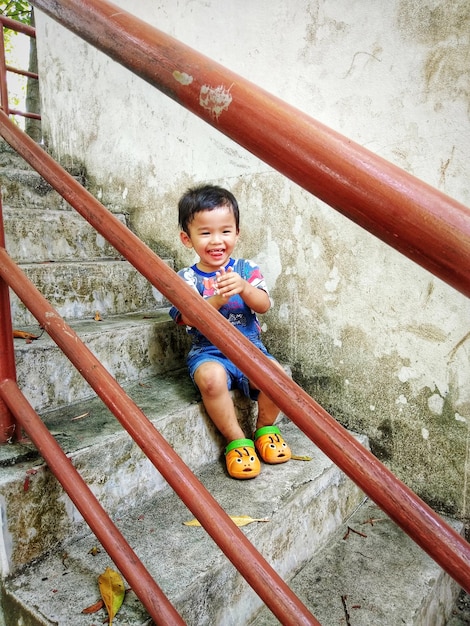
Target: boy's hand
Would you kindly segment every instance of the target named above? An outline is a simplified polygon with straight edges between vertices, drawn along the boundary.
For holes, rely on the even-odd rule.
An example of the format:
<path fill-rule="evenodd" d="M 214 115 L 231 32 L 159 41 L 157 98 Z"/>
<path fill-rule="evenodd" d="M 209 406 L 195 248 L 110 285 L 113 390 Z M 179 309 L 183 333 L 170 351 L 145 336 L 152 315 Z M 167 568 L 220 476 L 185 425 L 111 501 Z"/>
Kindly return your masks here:
<path fill-rule="evenodd" d="M 264 290 L 254 287 L 230 267 L 226 272 L 223 268 L 216 273 L 216 294 L 208 299 L 209 303 L 216 308 L 219 309 L 233 296 L 238 294 L 251 309 L 257 313 L 264 313 L 270 309 L 270 300 L 268 294 Z"/>
<path fill-rule="evenodd" d="M 238 294 L 242 294 L 246 287 L 247 283 L 241 276 L 230 267 L 227 271 L 223 268 L 216 273 L 217 291 L 218 295 L 222 296 L 226 299 Z"/>

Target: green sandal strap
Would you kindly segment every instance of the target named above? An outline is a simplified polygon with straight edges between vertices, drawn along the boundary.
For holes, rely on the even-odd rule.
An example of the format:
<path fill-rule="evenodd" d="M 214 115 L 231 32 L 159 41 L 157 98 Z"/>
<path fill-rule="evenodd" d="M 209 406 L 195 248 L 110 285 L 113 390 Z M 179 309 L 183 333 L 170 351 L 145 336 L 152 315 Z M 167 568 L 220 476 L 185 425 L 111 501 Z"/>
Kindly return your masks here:
<path fill-rule="evenodd" d="M 238 439 L 231 442 L 227 445 L 225 450 L 225 454 L 227 454 L 232 450 L 238 448 L 249 447 L 254 449 L 254 442 L 250 439 Z"/>
<path fill-rule="evenodd" d="M 255 440 L 262 436 L 262 435 L 271 434 L 275 434 L 279 435 L 281 434 L 279 428 L 275 426 L 267 426 L 259 428 L 255 433 L 254 436 Z"/>

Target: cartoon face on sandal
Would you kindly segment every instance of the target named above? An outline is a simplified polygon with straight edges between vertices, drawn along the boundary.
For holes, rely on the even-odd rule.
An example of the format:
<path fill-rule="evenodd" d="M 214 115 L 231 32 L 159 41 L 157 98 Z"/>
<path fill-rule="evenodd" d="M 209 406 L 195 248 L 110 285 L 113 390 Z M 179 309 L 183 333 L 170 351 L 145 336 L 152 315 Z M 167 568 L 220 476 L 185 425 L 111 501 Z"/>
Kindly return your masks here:
<path fill-rule="evenodd" d="M 253 447 L 249 446 L 238 446 L 226 452 L 226 464 L 229 475 L 234 478 L 243 479 L 255 478 L 260 472 L 260 462 Z"/>
<path fill-rule="evenodd" d="M 267 463 L 272 464 L 283 463 L 287 461 L 291 458 L 291 451 L 276 427 L 265 427 L 256 432 L 259 433 L 255 440 L 255 446 L 262 459 Z M 264 432 L 261 431 L 272 431 L 270 432 Z"/>

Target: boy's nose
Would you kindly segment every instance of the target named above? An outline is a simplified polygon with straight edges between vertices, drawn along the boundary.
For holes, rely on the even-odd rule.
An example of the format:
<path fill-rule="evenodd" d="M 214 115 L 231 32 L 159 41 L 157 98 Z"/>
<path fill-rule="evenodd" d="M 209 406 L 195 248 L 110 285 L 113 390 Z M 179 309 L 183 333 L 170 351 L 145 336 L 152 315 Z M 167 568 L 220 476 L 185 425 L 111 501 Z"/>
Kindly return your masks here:
<path fill-rule="evenodd" d="M 212 244 L 216 243 L 220 243 L 222 240 L 220 233 L 213 232 L 211 236 L 211 242 Z"/>

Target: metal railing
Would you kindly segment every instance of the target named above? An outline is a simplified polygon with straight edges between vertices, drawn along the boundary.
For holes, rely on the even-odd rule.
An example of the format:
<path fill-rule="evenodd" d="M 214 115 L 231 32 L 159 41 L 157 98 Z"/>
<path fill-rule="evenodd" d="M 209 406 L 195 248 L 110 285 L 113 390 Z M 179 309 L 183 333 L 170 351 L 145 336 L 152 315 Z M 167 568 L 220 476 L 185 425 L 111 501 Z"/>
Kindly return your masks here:
<path fill-rule="evenodd" d="M 8 115 L 18 115 L 23 117 L 38 120 L 42 119 L 39 113 L 23 111 L 9 107 L 9 96 L 7 74 L 9 72 L 33 79 L 38 80 L 38 74 L 30 71 L 14 67 L 6 64 L 5 52 L 4 29 L 7 28 L 35 39 L 36 36 L 34 28 L 2 15 L 0 15 L 0 108 Z"/>
<path fill-rule="evenodd" d="M 317 189 L 319 197 L 330 196 L 331 204 L 384 240 L 390 242 L 462 292 L 470 296 L 470 212 L 465 207 L 346 140 L 230 72 L 179 43 L 105 1 L 65 0 L 51 7 L 45 0 L 35 0 L 33 4 L 125 65 L 249 149 L 308 190 Z M 462 538 L 303 391 L 215 311 L 177 277 L 175 273 L 46 154 L 0 113 L 0 133 L 52 186 L 197 327 L 258 385 L 300 429 L 466 590 L 470 592 L 470 547 Z M 163 463 L 152 452 L 157 448 L 147 438 L 167 450 L 157 431 L 149 429 L 146 419 L 114 381 L 97 374 L 98 365 L 81 352 L 74 356 L 69 339 L 69 329 L 16 268 L 4 250 L 0 250 L 0 278 L 13 289 L 127 429 L 175 491 L 283 624 L 314 624 L 318 623 L 272 570 L 240 532 L 179 459 L 168 450 Z M 209 112 L 200 109 L 197 85 L 233 83 L 231 107 L 215 123 Z M 18 403 L 13 362 L 0 370 L 0 418 L 12 413 L 20 426 L 25 427 Z M 0 332 L 0 358 L 12 359 L 10 328 Z M 174 72 L 182 68 L 193 76 L 194 90 L 187 90 L 174 79 Z M 424 251 L 423 236 L 428 246 L 439 238 L 442 248 Z M 251 128 L 252 116 L 263 116 L 263 125 Z M 1 302 L 2 323 L 8 307 Z M 245 568 L 254 557 L 257 567 Z M 90 501 L 84 508 L 97 506 Z M 111 548 L 110 558 L 118 557 Z M 264 126 L 266 137 L 259 135 Z"/>

